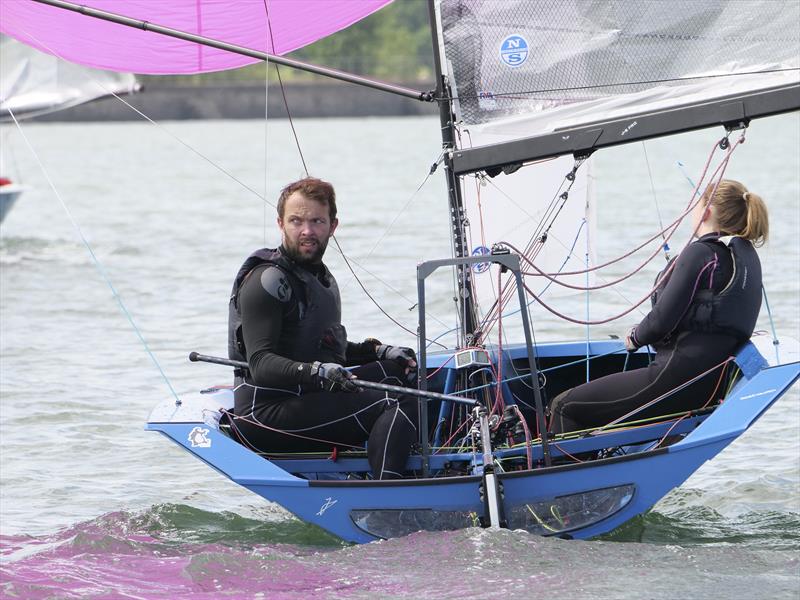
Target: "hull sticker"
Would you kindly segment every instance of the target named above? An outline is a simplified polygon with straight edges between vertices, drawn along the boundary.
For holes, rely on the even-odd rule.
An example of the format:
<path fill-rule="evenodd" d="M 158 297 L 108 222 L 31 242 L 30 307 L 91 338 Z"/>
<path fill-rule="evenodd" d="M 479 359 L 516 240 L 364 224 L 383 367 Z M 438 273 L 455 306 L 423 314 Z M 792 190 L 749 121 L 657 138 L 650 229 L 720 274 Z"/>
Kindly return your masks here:
<path fill-rule="evenodd" d="M 211 441 L 208 437 L 209 429 L 197 426 L 192 429 L 187 438 L 192 447 L 207 448 L 211 447 Z"/>

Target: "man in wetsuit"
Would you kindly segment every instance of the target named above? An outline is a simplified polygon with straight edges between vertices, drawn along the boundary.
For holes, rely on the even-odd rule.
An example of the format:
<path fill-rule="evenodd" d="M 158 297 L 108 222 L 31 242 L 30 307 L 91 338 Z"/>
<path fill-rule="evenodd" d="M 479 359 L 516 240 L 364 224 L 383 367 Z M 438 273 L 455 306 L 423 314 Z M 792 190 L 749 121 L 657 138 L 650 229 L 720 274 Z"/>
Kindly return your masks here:
<path fill-rule="evenodd" d="M 599 427 L 636 411 L 629 421 L 692 410 L 715 404 L 724 394 L 722 383 L 726 362 L 753 334 L 761 304 L 761 265 L 754 246 L 762 245 L 769 235 L 767 209 L 761 198 L 734 180 L 721 180 L 716 188 L 709 187 L 694 211 L 693 218 L 698 239 L 688 245 L 659 276 L 652 298 L 652 311 L 627 335 L 626 348 L 631 352 L 648 344 L 656 350 L 656 356 L 648 367 L 609 375 L 571 389 L 557 396 L 552 402 L 550 430 L 556 433 Z M 638 410 L 658 398 L 656 403 Z"/>
<path fill-rule="evenodd" d="M 350 379 L 355 378 L 404 386 L 415 383 L 416 356 L 410 348 L 387 346 L 372 338 L 360 343 L 348 342 L 342 322 L 338 284 L 321 259 L 338 224 L 335 195 L 332 185 L 316 178 L 306 178 L 285 186 L 279 198 L 277 209 L 282 242 L 278 249 L 261 249 L 252 254 L 241 267 L 234 282 L 229 313 L 229 356 L 236 360 L 247 360 L 249 368 L 236 373 L 234 426 L 244 443 L 262 451 L 277 453 L 329 451 L 335 448 L 359 448 L 367 440 L 368 458 L 375 479 L 402 478 L 409 452 L 417 436 L 418 405 L 414 397 L 360 389 Z M 344 366 L 359 365 L 350 372 Z"/>

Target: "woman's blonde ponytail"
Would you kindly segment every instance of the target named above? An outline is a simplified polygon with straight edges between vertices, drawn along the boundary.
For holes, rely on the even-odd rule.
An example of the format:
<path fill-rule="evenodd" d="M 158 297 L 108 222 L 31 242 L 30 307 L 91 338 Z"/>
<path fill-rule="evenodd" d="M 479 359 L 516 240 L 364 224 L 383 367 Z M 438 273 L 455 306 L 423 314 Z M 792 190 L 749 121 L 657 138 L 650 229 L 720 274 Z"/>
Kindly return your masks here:
<path fill-rule="evenodd" d="M 751 192 L 740 182 L 726 179 L 720 181 L 716 191 L 710 203 L 714 208 L 715 215 L 721 234 L 740 236 L 751 241 L 756 246 L 762 246 L 768 239 L 768 214 L 766 206 L 762 198 L 758 195 Z"/>

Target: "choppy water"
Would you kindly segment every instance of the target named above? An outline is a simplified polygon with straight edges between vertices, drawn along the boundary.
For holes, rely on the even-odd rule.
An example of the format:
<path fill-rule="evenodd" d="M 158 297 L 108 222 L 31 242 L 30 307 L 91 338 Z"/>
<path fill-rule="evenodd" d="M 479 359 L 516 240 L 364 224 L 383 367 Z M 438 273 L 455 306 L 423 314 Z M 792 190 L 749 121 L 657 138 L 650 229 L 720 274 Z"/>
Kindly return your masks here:
<path fill-rule="evenodd" d="M 538 538 L 518 531 L 429 533 L 363 546 L 348 546 L 241 489 L 142 428 L 151 407 L 170 392 L 101 277 L 17 131 L 2 139 L 5 165 L 30 186 L 0 229 L 0 516 L 2 596 L 30 598 L 219 598 L 364 598 L 371 597 L 489 598 L 580 597 L 627 598 L 796 598 L 800 589 L 800 402 L 796 386 L 748 432 L 648 513 L 602 539 L 585 542 Z M 249 250 L 276 239 L 273 209 L 155 127 L 143 124 L 22 125 L 53 180 L 178 394 L 228 380 L 224 368 L 187 363 L 187 351 L 224 354 L 227 301 L 231 277 Z M 340 201 L 340 240 L 348 254 L 371 272 L 363 280 L 387 311 L 414 326 L 415 262 L 449 255 L 443 182 L 439 172 L 414 196 L 440 146 L 436 119 L 300 120 L 297 130 L 310 171 L 335 183 Z M 795 115 L 755 123 L 728 172 L 765 196 L 771 209 L 773 242 L 761 251 L 770 302 L 780 334 L 800 339 L 800 214 L 800 119 Z M 264 142 L 270 140 L 267 198 L 303 171 L 285 123 L 233 122 L 183 122 L 164 126 L 261 194 L 264 188 Z M 605 151 L 596 157 L 599 258 L 615 256 L 658 225 L 641 145 Z M 661 211 L 665 216 L 678 213 L 690 190 L 675 161 L 696 177 L 719 130 L 649 142 L 647 150 Z M 343 287 L 344 319 L 354 340 L 368 335 L 409 344 L 409 336 L 387 321 L 351 282 L 339 256 L 331 252 L 329 260 Z M 583 330 L 540 314 L 537 319 L 541 338 L 581 338 Z M 654 274 L 648 271 L 631 284 L 631 297 L 646 290 Z M 593 304 L 597 314 L 608 314 L 620 299 L 602 297 Z M 594 337 L 625 331 L 626 323 L 594 328 Z M 442 300 L 434 312 L 446 316 L 449 304 Z M 764 313 L 758 327 L 770 327 Z"/>

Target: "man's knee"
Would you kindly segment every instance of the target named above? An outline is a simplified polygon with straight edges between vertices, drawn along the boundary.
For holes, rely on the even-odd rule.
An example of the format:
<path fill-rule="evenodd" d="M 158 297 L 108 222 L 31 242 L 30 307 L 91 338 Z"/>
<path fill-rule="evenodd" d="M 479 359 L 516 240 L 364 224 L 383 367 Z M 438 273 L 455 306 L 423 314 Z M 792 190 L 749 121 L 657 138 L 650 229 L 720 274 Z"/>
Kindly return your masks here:
<path fill-rule="evenodd" d="M 386 378 L 397 379 L 397 385 L 402 385 L 405 374 L 405 368 L 396 361 L 392 360 L 384 360 L 378 361 L 378 365 Z"/>
<path fill-rule="evenodd" d="M 555 397 L 552 401 L 549 408 L 549 412 L 551 415 L 560 414 L 564 414 L 565 408 L 567 404 L 567 400 L 570 390 L 566 390 Z"/>

